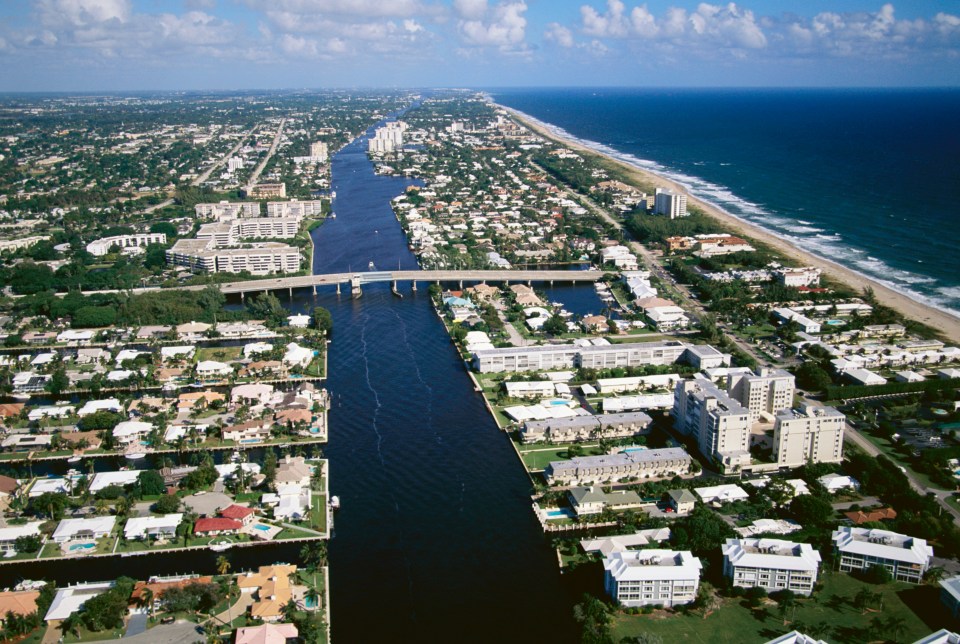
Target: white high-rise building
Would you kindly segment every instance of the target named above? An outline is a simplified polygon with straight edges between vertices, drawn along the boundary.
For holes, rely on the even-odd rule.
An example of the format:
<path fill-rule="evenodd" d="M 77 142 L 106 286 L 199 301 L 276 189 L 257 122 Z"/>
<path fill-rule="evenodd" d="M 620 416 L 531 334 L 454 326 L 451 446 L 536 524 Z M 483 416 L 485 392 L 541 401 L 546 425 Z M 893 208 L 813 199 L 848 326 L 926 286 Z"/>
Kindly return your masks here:
<path fill-rule="evenodd" d="M 696 438 L 701 453 L 727 467 L 738 468 L 750 464 L 749 444 L 751 423 L 749 410 L 709 380 L 697 378 L 678 382 L 675 388 L 673 414 L 676 426 L 681 432 Z"/>
<path fill-rule="evenodd" d="M 655 192 L 654 205 L 654 214 L 667 216 L 671 219 L 687 216 L 687 197 L 684 193 L 679 193 L 669 190 L 657 188 Z"/>
<path fill-rule="evenodd" d="M 728 379 L 727 392 L 749 410 L 752 424 L 760 419 L 761 413 L 773 414 L 792 407 L 795 388 L 795 379 L 793 375 L 781 369 L 772 369 L 760 368 L 752 374 L 731 374 Z"/>
<path fill-rule="evenodd" d="M 835 408 L 806 405 L 797 410 L 785 409 L 777 413 L 774 428 L 774 454 L 780 466 L 791 467 L 798 467 L 808 463 L 841 462 L 844 432 L 846 420 L 844 415 Z"/>
<path fill-rule="evenodd" d="M 328 158 L 328 145 L 324 142 L 319 141 L 311 144 L 310 147 L 310 156 L 314 158 L 319 162 L 325 162 Z"/>

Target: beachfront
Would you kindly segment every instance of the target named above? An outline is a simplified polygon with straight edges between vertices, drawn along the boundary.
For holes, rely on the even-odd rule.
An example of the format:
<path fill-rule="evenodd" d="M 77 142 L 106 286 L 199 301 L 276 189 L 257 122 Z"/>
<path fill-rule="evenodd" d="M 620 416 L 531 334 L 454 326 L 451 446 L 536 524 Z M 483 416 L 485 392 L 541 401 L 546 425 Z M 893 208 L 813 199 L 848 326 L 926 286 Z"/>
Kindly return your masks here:
<path fill-rule="evenodd" d="M 586 156 L 602 157 L 608 162 L 616 165 L 631 177 L 637 184 L 645 186 L 665 186 L 671 190 L 687 195 L 689 204 L 702 210 L 704 214 L 717 220 L 727 229 L 737 234 L 756 239 L 803 265 L 811 265 L 821 269 L 825 276 L 860 292 L 871 289 L 878 302 L 897 311 L 906 317 L 923 323 L 935 329 L 953 341 L 960 341 L 960 319 L 953 315 L 913 299 L 838 263 L 800 249 L 780 237 L 753 224 L 733 216 L 714 205 L 690 195 L 686 187 L 677 182 L 643 168 L 625 162 L 587 147 L 568 137 L 562 136 L 545 124 L 525 114 L 499 104 L 498 107 L 508 112 L 527 127 L 546 138 L 560 142 Z"/>

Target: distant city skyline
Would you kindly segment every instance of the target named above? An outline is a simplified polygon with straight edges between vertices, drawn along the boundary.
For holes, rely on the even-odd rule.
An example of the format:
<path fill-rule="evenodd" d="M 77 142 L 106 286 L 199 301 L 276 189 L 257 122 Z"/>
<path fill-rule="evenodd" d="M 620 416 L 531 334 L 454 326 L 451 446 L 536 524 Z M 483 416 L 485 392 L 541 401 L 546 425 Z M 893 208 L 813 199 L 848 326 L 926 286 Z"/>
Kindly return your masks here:
<path fill-rule="evenodd" d="M 861 0 L 759 0 L 715 5 L 688 0 L 652 0 L 643 4 L 614 0 L 242 0 L 35 0 L 0 3 L 0 91 L 86 91 L 351 87 L 642 86 L 960 86 L 960 3 L 930 0 L 890 3 Z"/>

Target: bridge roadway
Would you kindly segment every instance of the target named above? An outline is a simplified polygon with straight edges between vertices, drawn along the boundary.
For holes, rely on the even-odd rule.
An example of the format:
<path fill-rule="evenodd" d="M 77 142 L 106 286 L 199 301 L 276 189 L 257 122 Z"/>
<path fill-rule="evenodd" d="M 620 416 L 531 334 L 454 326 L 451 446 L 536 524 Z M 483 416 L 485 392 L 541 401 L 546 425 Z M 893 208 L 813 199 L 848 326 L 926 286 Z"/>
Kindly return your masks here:
<path fill-rule="evenodd" d="M 350 285 L 356 280 L 361 284 L 380 282 L 479 282 L 558 282 L 562 283 L 581 282 L 595 282 L 604 275 L 604 271 L 536 270 L 399 270 L 393 271 L 354 272 L 326 274 L 222 283 L 218 285 L 223 294 L 231 294 L 335 285 Z M 201 290 L 207 286 L 188 286 L 179 288 L 187 290 Z"/>

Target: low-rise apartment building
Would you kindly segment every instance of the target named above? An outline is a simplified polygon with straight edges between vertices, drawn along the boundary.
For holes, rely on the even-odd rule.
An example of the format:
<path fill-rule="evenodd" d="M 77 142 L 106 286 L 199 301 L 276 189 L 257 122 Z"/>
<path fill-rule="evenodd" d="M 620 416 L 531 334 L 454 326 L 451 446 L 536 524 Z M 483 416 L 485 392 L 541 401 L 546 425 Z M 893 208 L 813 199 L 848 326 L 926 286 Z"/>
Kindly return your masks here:
<path fill-rule="evenodd" d="M 927 544 L 926 540 L 884 530 L 841 526 L 831 534 L 841 571 L 848 572 L 867 569 L 874 565 L 882 565 L 887 569 L 895 580 L 920 584 L 933 556 L 933 548 Z"/>
<path fill-rule="evenodd" d="M 746 588 L 761 587 L 772 593 L 783 590 L 789 590 L 797 594 L 809 596 L 812 592 L 816 583 L 821 561 L 821 555 L 808 544 L 768 538 L 732 538 L 727 540 L 722 549 L 724 564 L 724 575 L 731 579 L 732 585 Z"/>
<path fill-rule="evenodd" d="M 548 441 L 556 443 L 573 442 L 599 437 L 610 438 L 621 438 L 646 433 L 653 419 L 645 412 L 629 412 L 581 416 L 525 422 L 520 432 L 522 442 L 529 443 L 540 441 Z"/>
<path fill-rule="evenodd" d="M 604 584 L 607 592 L 613 600 L 626 607 L 659 605 L 669 607 L 692 603 L 696 598 L 702 567 L 701 561 L 689 552 L 657 549 L 612 552 L 604 561 Z"/>
<path fill-rule="evenodd" d="M 556 461 L 549 463 L 544 473 L 548 483 L 567 485 L 581 483 L 598 483 L 608 481 L 619 481 L 631 478 L 643 479 L 671 477 L 688 473 L 691 462 L 691 456 L 682 448 L 662 448 L 627 452 L 605 455 L 576 457 L 566 461 Z"/>

